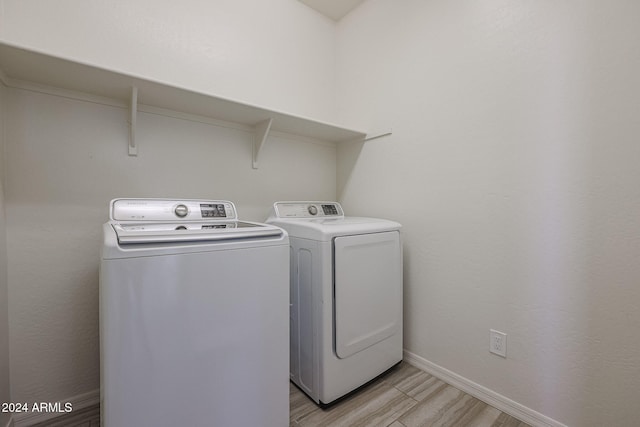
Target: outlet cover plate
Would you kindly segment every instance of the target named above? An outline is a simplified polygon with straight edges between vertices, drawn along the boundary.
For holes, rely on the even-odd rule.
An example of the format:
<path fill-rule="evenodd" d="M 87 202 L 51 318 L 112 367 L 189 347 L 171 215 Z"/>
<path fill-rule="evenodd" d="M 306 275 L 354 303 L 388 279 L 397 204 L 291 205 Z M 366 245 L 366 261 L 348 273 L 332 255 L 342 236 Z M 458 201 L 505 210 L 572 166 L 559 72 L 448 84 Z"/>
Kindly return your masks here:
<path fill-rule="evenodd" d="M 489 351 L 499 356 L 506 358 L 507 334 L 496 330 L 490 329 L 490 336 Z"/>

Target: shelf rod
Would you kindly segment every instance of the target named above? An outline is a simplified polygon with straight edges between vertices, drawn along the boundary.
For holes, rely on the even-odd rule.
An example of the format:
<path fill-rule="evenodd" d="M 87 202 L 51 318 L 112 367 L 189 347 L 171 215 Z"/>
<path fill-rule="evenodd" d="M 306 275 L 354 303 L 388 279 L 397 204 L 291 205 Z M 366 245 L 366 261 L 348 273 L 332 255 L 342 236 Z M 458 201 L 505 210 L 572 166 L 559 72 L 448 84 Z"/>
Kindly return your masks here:
<path fill-rule="evenodd" d="M 128 152 L 129 156 L 137 156 L 137 148 L 135 136 L 136 136 L 137 112 L 137 107 L 138 89 L 136 86 L 132 86 L 131 95 L 130 110 L 129 133 L 129 137 Z"/>

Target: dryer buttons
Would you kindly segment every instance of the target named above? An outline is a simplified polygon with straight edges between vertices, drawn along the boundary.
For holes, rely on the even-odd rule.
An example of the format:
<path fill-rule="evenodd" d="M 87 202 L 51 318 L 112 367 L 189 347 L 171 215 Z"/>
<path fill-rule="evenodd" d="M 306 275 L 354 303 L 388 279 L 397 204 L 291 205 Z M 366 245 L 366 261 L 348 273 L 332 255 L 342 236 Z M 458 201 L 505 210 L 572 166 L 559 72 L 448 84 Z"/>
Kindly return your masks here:
<path fill-rule="evenodd" d="M 329 215 L 327 216 L 334 215 L 338 215 L 338 211 L 337 210 L 336 205 L 332 205 L 327 204 L 323 205 L 322 206 L 322 207 L 324 215 Z"/>

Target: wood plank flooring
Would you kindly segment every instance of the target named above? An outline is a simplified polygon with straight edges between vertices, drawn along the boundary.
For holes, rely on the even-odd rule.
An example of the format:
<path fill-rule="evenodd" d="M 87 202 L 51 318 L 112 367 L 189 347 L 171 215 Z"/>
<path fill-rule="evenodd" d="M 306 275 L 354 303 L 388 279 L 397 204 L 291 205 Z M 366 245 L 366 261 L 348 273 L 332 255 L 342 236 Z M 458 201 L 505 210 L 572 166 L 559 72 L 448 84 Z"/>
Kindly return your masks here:
<path fill-rule="evenodd" d="M 290 427 L 530 427 L 530 426 L 404 362 L 392 371 L 345 399 L 327 409 L 321 409 L 294 385 L 290 383 Z M 100 427 L 100 414 L 99 405 L 94 405 L 51 420 L 37 424 L 33 427 Z"/>
<path fill-rule="evenodd" d="M 99 403 L 88 407 L 77 410 L 74 410 L 68 414 L 63 415 L 50 420 L 35 424 L 31 427 L 100 427 L 100 408 Z"/>
<path fill-rule="evenodd" d="M 290 385 L 290 427 L 415 427 L 531 427 L 526 424 L 414 367 L 404 362 L 391 372 L 344 400 L 326 409 L 321 409 L 293 384 Z"/>

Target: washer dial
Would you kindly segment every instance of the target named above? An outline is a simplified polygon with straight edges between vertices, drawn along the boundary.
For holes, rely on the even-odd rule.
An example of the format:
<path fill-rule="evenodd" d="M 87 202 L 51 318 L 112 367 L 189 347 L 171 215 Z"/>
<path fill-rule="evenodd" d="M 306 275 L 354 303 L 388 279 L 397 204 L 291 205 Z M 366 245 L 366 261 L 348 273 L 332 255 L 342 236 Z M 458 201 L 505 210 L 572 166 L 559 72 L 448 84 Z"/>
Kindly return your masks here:
<path fill-rule="evenodd" d="M 174 210 L 175 215 L 181 218 L 186 217 L 188 213 L 188 208 L 187 206 L 183 204 L 180 204 L 176 206 Z"/>

